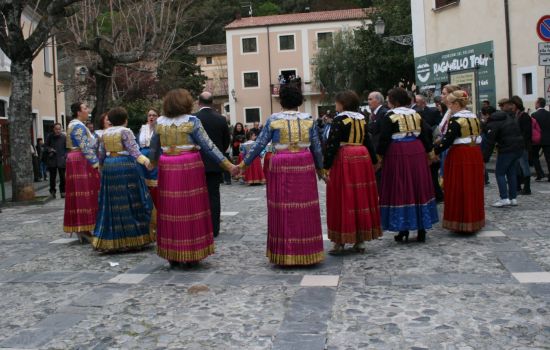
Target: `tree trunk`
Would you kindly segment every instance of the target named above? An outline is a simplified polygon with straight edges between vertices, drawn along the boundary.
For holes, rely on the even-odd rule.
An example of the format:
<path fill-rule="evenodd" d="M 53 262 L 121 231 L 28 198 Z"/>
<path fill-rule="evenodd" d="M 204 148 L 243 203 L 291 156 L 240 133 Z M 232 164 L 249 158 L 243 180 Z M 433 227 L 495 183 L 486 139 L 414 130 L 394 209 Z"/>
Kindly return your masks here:
<path fill-rule="evenodd" d="M 35 194 L 33 181 L 34 177 L 32 163 L 31 145 L 32 107 L 32 91 L 33 81 L 32 58 L 18 60 L 13 60 L 11 64 L 11 85 L 12 89 L 9 103 L 10 141 L 11 148 L 10 161 L 12 172 L 12 191 L 13 201 L 24 201 L 33 199 Z"/>
<path fill-rule="evenodd" d="M 96 91 L 96 102 L 94 118 L 94 123 L 97 124 L 99 123 L 101 115 L 108 111 L 109 100 L 111 85 L 111 78 L 100 73 L 95 75 Z M 103 126 L 96 125 L 101 128 Z"/>

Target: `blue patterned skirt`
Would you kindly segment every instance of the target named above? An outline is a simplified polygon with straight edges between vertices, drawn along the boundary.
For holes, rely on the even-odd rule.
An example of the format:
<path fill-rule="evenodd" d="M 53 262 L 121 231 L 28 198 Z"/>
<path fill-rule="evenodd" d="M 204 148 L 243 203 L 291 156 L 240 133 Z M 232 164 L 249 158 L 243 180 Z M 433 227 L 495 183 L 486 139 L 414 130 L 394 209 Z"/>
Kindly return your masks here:
<path fill-rule="evenodd" d="M 154 241 L 154 234 L 150 234 L 150 225 L 153 203 L 147 187 L 139 172 L 137 163 L 132 156 L 122 156 L 112 157 L 108 156 L 105 160 L 103 167 L 101 179 L 101 187 L 99 197 L 99 209 L 92 243 L 94 248 L 103 251 L 112 251 L 133 249 L 145 246 Z"/>
<path fill-rule="evenodd" d="M 438 214 L 430 171 L 427 160 L 427 155 L 421 141 L 414 138 L 408 138 L 400 141 L 393 140 L 384 158 L 381 179 L 380 201 L 381 223 L 384 230 L 395 231 L 430 229 L 432 225 L 438 222 Z"/>

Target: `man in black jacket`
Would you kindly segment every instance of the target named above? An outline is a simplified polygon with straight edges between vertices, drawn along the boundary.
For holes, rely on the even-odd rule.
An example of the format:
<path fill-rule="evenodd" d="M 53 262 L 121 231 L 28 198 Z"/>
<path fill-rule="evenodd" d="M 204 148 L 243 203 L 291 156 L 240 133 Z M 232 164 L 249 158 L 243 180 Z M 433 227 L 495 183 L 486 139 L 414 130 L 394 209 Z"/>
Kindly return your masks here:
<path fill-rule="evenodd" d="M 518 96 L 515 95 L 510 99 L 512 112 L 515 114 L 517 122 L 519 126 L 521 134 L 524 140 L 525 149 L 523 154 L 519 161 L 519 167 L 521 171 L 521 177 L 520 181 L 523 185 L 520 194 L 527 195 L 531 195 L 530 180 L 531 175 L 529 163 L 529 156 L 531 151 L 532 139 L 532 133 L 531 118 L 525 111 L 522 99 Z"/>
<path fill-rule="evenodd" d="M 536 111 L 531 115 L 537 122 L 541 130 L 541 140 L 540 144 L 532 146 L 532 156 L 533 164 L 536 170 L 537 174 L 536 180 L 542 180 L 544 177 L 544 172 L 541 166 L 539 156 L 540 150 L 542 149 L 548 168 L 548 181 L 550 181 L 550 112 L 545 109 L 546 101 L 544 98 L 538 98 L 535 104 Z"/>
<path fill-rule="evenodd" d="M 218 113 L 212 108 L 213 100 L 212 94 L 208 92 L 204 92 L 199 95 L 199 110 L 195 115 L 201 122 L 207 134 L 221 152 L 225 153 L 230 143 L 230 135 L 228 126 L 225 118 Z M 220 198 L 220 184 L 223 180 L 222 176 L 223 170 L 214 162 L 207 157 L 202 156 L 205 168 L 207 186 L 209 198 L 214 237 L 219 236 L 221 207 Z"/>
<path fill-rule="evenodd" d="M 46 156 L 45 158 L 47 167 L 50 174 L 50 193 L 53 198 L 56 198 L 56 179 L 57 173 L 59 173 L 60 181 L 59 187 L 61 195 L 61 199 L 65 197 L 65 179 L 66 157 L 66 137 L 62 132 L 62 128 L 61 124 L 57 123 L 54 126 L 53 133 L 49 134 L 46 140 L 45 147 Z"/>
<path fill-rule="evenodd" d="M 517 206 L 517 177 L 518 163 L 524 151 L 524 140 L 514 116 L 503 111 L 499 111 L 492 114 L 489 118 L 486 125 L 486 132 L 485 146 L 483 150 L 484 161 L 488 162 L 496 145 L 498 149 L 497 159 L 495 173 L 500 196 L 500 200 L 492 204 L 494 207 Z"/>

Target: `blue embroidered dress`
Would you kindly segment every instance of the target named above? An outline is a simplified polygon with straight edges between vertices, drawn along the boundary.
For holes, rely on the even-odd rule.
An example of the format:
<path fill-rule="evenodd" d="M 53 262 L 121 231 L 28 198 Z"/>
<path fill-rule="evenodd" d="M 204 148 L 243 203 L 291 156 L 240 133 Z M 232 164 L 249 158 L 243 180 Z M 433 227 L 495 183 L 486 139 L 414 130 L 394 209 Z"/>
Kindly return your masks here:
<path fill-rule="evenodd" d="M 101 138 L 99 149 L 99 156 L 102 167 L 101 187 L 99 199 L 99 210 L 94 233 L 93 244 L 94 248 L 103 251 L 114 251 L 141 247 L 149 244 L 154 241 L 154 235 L 150 233 L 151 212 L 153 207 L 152 201 L 144 181 L 139 172 L 137 163 L 145 166 L 150 161 L 140 153 L 134 135 L 130 129 L 120 126 L 108 128 Z"/>

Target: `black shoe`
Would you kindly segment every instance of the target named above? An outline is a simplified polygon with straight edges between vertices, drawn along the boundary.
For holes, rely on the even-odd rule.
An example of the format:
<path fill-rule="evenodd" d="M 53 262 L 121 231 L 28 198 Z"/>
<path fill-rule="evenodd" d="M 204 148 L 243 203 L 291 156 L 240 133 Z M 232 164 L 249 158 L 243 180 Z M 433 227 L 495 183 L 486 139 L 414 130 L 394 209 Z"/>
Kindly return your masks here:
<path fill-rule="evenodd" d="M 418 234 L 417 239 L 418 242 L 425 242 L 426 238 L 426 230 L 422 229 L 420 230 L 418 230 Z"/>
<path fill-rule="evenodd" d="M 409 231 L 400 231 L 399 234 L 394 236 L 395 241 L 399 242 L 403 242 L 403 237 L 406 243 L 407 242 L 408 242 Z"/>
<path fill-rule="evenodd" d="M 543 181 L 545 176 L 537 176 L 535 179 L 536 183 L 537 182 Z"/>
<path fill-rule="evenodd" d="M 54 191 L 50 191 L 50 195 L 54 200 L 56 197 L 56 192 Z"/>
<path fill-rule="evenodd" d="M 181 264 L 177 261 L 175 261 L 169 260 L 170 268 L 173 269 L 178 268 L 180 265 Z"/>
<path fill-rule="evenodd" d="M 229 182 L 225 182 L 225 185 L 231 185 L 232 183 L 228 181 Z"/>
<path fill-rule="evenodd" d="M 532 194 L 531 190 L 526 190 L 524 189 L 520 191 L 519 194 L 522 195 L 530 195 Z"/>
<path fill-rule="evenodd" d="M 63 192 L 61 192 L 60 195 L 61 198 L 65 198 L 65 193 Z"/>

